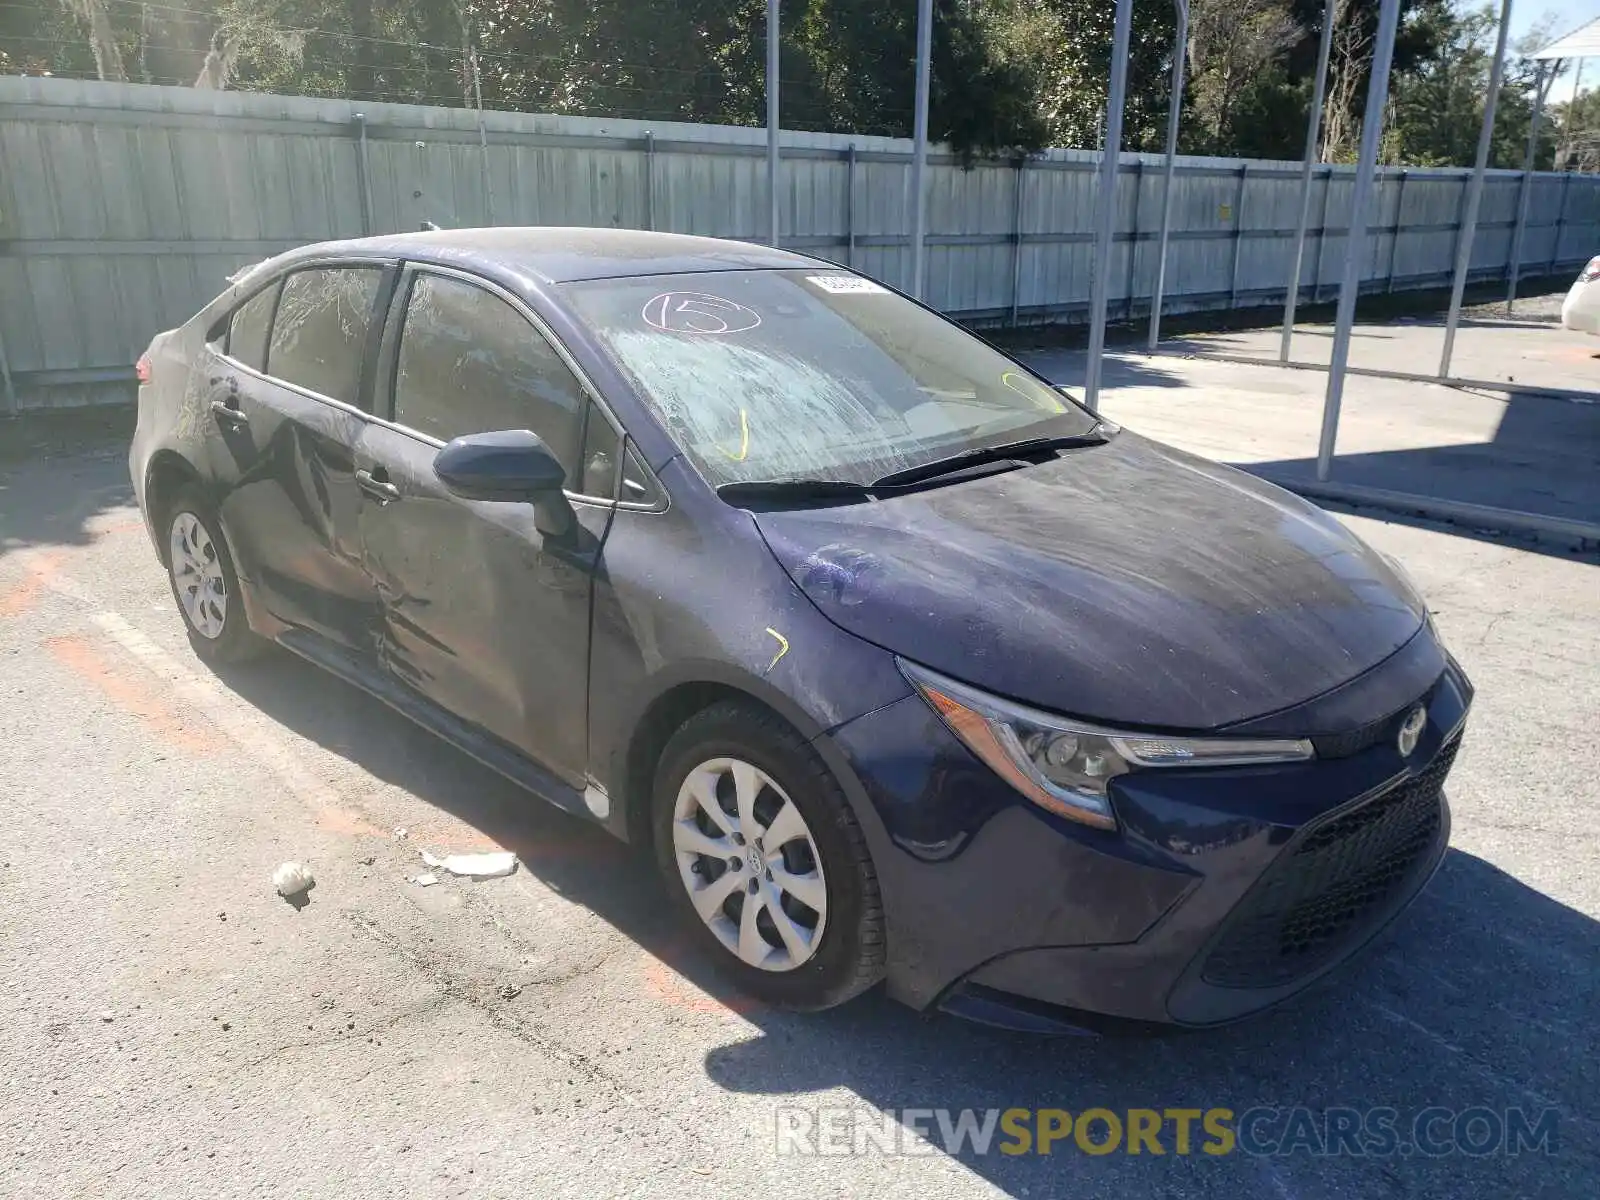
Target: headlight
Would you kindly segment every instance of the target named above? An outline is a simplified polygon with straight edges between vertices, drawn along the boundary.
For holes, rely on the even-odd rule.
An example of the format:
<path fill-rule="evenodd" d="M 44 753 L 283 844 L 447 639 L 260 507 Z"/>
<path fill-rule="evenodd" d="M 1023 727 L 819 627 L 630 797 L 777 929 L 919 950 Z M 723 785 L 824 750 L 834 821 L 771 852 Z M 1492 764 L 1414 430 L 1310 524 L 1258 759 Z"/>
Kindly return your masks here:
<path fill-rule="evenodd" d="M 1304 761 L 1315 756 L 1309 740 L 1171 737 L 1109 730 L 997 698 L 925 668 L 897 659 L 900 669 L 961 741 L 1006 781 L 1034 803 L 1058 815 L 1099 828 L 1112 829 L 1116 824 L 1107 793 L 1109 780 L 1133 770 L 1178 767 L 1225 766 Z"/>

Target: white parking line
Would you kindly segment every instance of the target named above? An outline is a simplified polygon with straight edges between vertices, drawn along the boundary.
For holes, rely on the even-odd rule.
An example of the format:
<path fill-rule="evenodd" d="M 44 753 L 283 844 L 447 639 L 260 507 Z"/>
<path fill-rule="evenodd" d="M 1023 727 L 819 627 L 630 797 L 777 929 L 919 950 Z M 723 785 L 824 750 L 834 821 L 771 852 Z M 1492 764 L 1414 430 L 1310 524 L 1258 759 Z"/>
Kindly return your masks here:
<path fill-rule="evenodd" d="M 258 762 L 311 811 L 317 823 L 338 832 L 382 836 L 382 831 L 345 805 L 339 793 L 306 770 L 292 744 L 271 720 L 208 677 L 188 669 L 116 612 L 101 610 L 90 615 L 91 622 L 125 649 L 199 712 L 214 722 L 243 753 Z M 51 588 L 62 591 L 60 577 L 50 583 Z"/>

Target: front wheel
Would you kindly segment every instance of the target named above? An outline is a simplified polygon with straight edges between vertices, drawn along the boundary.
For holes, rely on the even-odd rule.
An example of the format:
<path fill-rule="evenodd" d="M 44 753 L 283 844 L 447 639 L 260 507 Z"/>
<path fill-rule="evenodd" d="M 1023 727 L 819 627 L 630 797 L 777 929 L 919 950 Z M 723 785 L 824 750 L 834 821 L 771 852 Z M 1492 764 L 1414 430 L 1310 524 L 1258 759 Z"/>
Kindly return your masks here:
<path fill-rule="evenodd" d="M 210 662 L 240 661 L 258 653 L 264 644 L 249 628 L 240 595 L 238 578 L 226 545 L 210 509 L 198 487 L 185 487 L 175 496 L 166 513 L 168 580 L 197 655 Z"/>
<path fill-rule="evenodd" d="M 874 869 L 856 818 L 831 773 L 805 740 L 769 712 L 734 702 L 722 702 L 692 717 L 670 740 L 658 764 L 654 794 L 654 844 L 659 868 L 676 904 L 720 969 L 744 991 L 776 1006 L 804 1012 L 841 1004 L 874 984 L 884 974 L 885 952 L 882 908 Z"/>

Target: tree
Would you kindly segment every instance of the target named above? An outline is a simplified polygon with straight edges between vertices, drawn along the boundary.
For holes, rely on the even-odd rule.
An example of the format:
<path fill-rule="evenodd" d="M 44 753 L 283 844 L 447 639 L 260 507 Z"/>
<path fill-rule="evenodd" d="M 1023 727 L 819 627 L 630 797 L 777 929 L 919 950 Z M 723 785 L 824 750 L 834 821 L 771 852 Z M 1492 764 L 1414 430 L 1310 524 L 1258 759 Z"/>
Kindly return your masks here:
<path fill-rule="evenodd" d="M 1049 145 L 1096 148 L 1101 142 L 1108 89 L 1115 10 L 1107 0 L 994 0 L 981 19 L 997 52 L 1027 84 Z M 1175 14 L 1171 1 L 1136 4 L 1130 42 L 1129 83 L 1124 116 L 1124 146 L 1130 150 L 1159 148 L 1163 144 L 1167 102 L 1170 90 Z"/>
<path fill-rule="evenodd" d="M 1439 0 L 1422 17 L 1432 24 L 1437 54 L 1395 74 L 1391 90 L 1391 110 L 1383 141 L 1383 162 L 1424 166 L 1468 166 L 1474 161 L 1491 72 L 1498 17 L 1494 8 L 1467 10 Z M 1536 96 L 1537 64 L 1527 55 L 1550 40 L 1546 27 L 1537 24 L 1508 54 L 1491 143 L 1489 166 L 1520 169 L 1526 152 L 1526 141 Z M 1546 170 L 1555 163 L 1557 121 L 1543 123 L 1535 155 L 1536 167 Z"/>
<path fill-rule="evenodd" d="M 1281 78 L 1282 61 L 1287 50 L 1304 35 L 1283 0 L 1192 0 L 1187 50 L 1193 111 L 1202 131 L 1214 147 L 1231 146 L 1235 141 L 1233 125 L 1240 103 L 1268 77 Z"/>
<path fill-rule="evenodd" d="M 1551 124 L 1558 130 L 1562 151 L 1556 164 L 1557 168 L 1591 172 L 1600 171 L 1600 91 L 1591 89 L 1578 95 L 1572 100 L 1552 106 Z"/>
<path fill-rule="evenodd" d="M 103 80 L 124 81 L 128 78 L 116 35 L 105 0 L 62 0 L 69 10 L 77 17 L 84 27 L 94 59 L 99 78 Z"/>

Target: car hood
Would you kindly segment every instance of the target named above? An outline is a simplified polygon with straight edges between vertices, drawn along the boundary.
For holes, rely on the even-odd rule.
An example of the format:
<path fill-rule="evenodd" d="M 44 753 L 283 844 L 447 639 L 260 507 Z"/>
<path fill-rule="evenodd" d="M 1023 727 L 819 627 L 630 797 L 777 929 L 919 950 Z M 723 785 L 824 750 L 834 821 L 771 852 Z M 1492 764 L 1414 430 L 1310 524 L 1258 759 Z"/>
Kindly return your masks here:
<path fill-rule="evenodd" d="M 1320 509 L 1250 476 L 1124 432 L 1106 445 L 1068 452 L 1049 463 L 873 502 L 753 514 L 770 548 L 797 585 L 832 621 L 852 633 L 938 671 L 1034 706 L 1111 724 L 1197 730 L 1216 728 L 1302 703 L 1370 669 L 1411 639 L 1426 618 L 1422 601 L 1380 556 Z"/>

